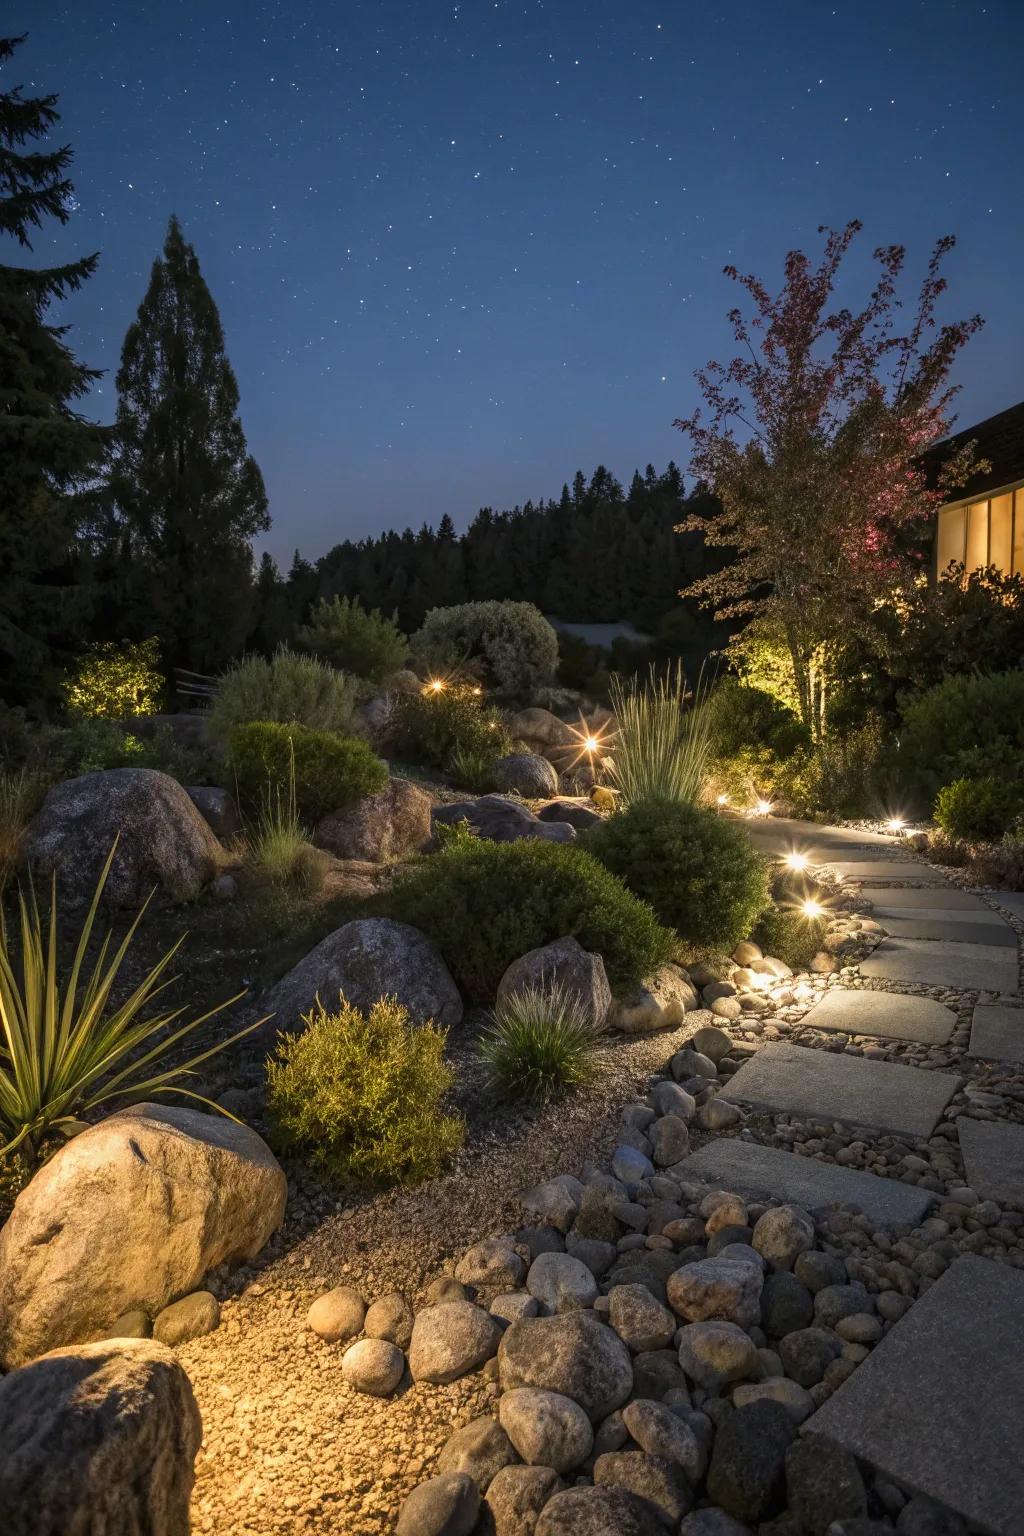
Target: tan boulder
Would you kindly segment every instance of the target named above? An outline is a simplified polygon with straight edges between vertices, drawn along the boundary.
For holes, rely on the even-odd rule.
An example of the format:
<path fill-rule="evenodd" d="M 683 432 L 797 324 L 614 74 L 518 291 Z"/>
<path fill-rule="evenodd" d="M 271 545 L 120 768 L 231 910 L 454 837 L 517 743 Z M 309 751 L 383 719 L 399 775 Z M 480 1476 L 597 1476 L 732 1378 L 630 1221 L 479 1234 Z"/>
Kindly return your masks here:
<path fill-rule="evenodd" d="M 613 1000 L 608 1018 L 609 1026 L 623 1033 L 636 1034 L 677 1027 L 682 1022 L 686 1012 L 699 1008 L 700 1003 L 696 990 L 684 971 L 676 965 L 669 963 L 660 967 L 656 973 L 630 992 Z"/>
<path fill-rule="evenodd" d="M 344 860 L 382 862 L 404 858 L 421 851 L 429 844 L 432 835 L 431 816 L 432 801 L 427 793 L 407 780 L 392 778 L 382 791 L 362 798 L 349 807 L 329 813 L 320 819 L 315 829 L 314 840 L 317 846 Z"/>

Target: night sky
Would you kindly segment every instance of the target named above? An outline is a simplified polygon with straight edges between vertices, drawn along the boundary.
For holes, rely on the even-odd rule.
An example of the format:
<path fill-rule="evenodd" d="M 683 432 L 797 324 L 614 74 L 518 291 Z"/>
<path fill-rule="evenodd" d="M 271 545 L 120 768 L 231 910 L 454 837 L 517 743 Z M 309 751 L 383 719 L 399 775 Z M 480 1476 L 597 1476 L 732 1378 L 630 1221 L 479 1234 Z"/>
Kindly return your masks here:
<path fill-rule="evenodd" d="M 110 371 L 92 406 L 101 420 L 113 418 L 116 360 L 173 210 L 180 217 L 222 314 L 249 443 L 266 477 L 274 526 L 266 544 L 287 563 L 296 545 L 312 558 L 339 540 L 451 514 L 461 529 L 482 503 L 501 507 L 555 493 L 575 469 L 603 462 L 619 475 L 686 455 L 672 421 L 694 405 L 693 367 L 730 349 L 725 313 L 737 294 L 720 272 L 727 261 L 777 282 L 786 249 L 813 246 L 818 224 L 865 221 L 851 276 L 863 279 L 874 244 L 907 243 L 916 277 L 936 235 L 956 233 L 947 315 L 982 312 L 988 323 L 959 363 L 961 425 L 1022 398 L 1024 216 L 1021 170 L 1024 111 L 1024 0 L 464 0 L 305 0 L 289 4 L 256 0 L 75 0 L 13 0 L 4 28 L 31 34 L 4 79 L 61 95 L 61 137 L 72 144 L 78 211 L 66 230 L 37 240 L 39 262 L 101 250 L 101 272 L 64 310 L 80 357 Z"/>

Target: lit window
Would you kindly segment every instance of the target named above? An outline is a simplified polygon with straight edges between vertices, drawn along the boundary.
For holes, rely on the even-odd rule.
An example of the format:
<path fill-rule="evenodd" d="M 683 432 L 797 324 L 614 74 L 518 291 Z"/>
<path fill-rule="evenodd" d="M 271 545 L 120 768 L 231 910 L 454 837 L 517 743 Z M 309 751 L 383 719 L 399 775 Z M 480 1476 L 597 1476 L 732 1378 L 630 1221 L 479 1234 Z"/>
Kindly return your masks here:
<path fill-rule="evenodd" d="M 942 509 L 939 515 L 937 546 L 937 572 L 941 576 L 952 562 L 962 563 L 964 557 L 965 511 L 963 507 Z"/>
<path fill-rule="evenodd" d="M 1015 519 L 1013 545 L 1013 570 L 1014 574 L 1024 575 L 1024 488 L 1019 488 L 1015 494 Z"/>
<path fill-rule="evenodd" d="M 971 505 L 968 509 L 966 552 L 965 563 L 967 572 L 988 565 L 988 501 L 981 501 Z"/>
<path fill-rule="evenodd" d="M 1004 574 L 1009 575 L 1011 570 L 1013 507 L 1013 498 L 1011 492 L 992 498 L 990 505 L 990 524 L 989 563 L 997 567 Z"/>

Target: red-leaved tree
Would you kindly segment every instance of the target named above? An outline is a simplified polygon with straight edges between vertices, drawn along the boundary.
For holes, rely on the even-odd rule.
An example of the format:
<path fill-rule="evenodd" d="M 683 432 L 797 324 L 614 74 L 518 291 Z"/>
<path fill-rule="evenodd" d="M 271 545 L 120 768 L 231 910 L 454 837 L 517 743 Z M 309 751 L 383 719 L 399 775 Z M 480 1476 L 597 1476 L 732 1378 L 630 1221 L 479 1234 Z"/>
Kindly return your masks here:
<path fill-rule="evenodd" d="M 862 224 L 853 220 L 840 231 L 822 228 L 825 249 L 817 266 L 800 250 L 787 254 L 783 287 L 776 297 L 757 277 L 723 269 L 747 292 L 752 314 L 737 307 L 728 314 L 739 353 L 727 363 L 710 362 L 695 373 L 705 405 L 675 424 L 691 438 L 690 469 L 722 503 L 720 515 L 688 518 L 680 530 L 701 530 L 709 543 L 736 551 L 726 568 L 698 579 L 681 595 L 697 597 L 723 617 L 757 614 L 786 639 L 803 720 L 818 737 L 825 726 L 828 651 L 920 571 L 905 536 L 978 467 L 971 444 L 928 475 L 919 456 L 948 433 L 954 394 L 949 375 L 959 351 L 983 323 L 979 316 L 940 325 L 935 314 L 946 284 L 941 265 L 956 241 L 948 236 L 937 241 L 907 326 L 899 293 L 906 257 L 902 245 L 876 249 L 877 280 L 862 308 L 832 307 L 841 263 Z"/>

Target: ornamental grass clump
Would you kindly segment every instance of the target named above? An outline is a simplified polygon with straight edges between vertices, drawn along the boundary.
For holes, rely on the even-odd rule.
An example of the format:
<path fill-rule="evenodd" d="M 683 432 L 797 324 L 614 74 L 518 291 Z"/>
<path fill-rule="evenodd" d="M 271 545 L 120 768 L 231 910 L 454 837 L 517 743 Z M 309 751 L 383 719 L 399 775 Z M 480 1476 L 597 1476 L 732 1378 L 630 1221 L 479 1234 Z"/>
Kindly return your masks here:
<path fill-rule="evenodd" d="M 566 1090 L 592 1082 L 597 1074 L 595 1050 L 601 1035 L 578 995 L 567 989 L 560 981 L 546 988 L 529 987 L 500 998 L 493 1011 L 492 1021 L 480 1038 L 478 1051 L 492 1085 L 506 1098 L 543 1102 Z"/>
<path fill-rule="evenodd" d="M 324 855 L 311 843 L 308 831 L 300 819 L 297 803 L 294 750 L 290 759 L 287 792 L 282 796 L 281 786 L 268 787 L 255 827 L 247 834 L 243 845 L 246 863 L 254 874 L 279 887 L 289 887 L 312 895 L 323 883 L 325 867 Z"/>
<path fill-rule="evenodd" d="M 607 770 L 625 808 L 649 800 L 697 803 L 701 797 L 712 756 L 711 722 L 701 678 L 688 707 L 686 679 L 681 665 L 659 676 L 652 666 L 646 684 L 613 676 L 610 687 L 611 702 L 617 725 Z"/>
<path fill-rule="evenodd" d="M 656 913 L 658 919 L 690 944 L 728 951 L 749 934 L 754 922 L 770 901 L 768 864 L 754 849 L 744 829 L 706 809 L 681 801 L 646 800 L 623 809 L 582 835 L 585 847 Z"/>
<path fill-rule="evenodd" d="M 393 997 L 379 999 L 366 1014 L 341 999 L 337 1010 L 329 1011 L 319 1002 L 304 1019 L 303 1033 L 282 1036 L 275 1055 L 267 1062 L 267 1103 L 276 1141 L 283 1150 L 300 1155 L 335 1178 L 415 1183 L 435 1175 L 450 1161 L 462 1144 L 465 1129 L 459 1116 L 443 1112 L 442 1103 L 454 1083 L 454 1072 L 444 1059 L 446 1031 L 434 1025 L 413 1026 L 404 1007 Z"/>
<path fill-rule="evenodd" d="M 33 890 L 18 892 L 20 955 L 16 958 L 0 913 L 0 1159 L 18 1151 L 34 1167 L 46 1139 L 54 1133 L 73 1134 L 81 1117 L 113 1101 L 137 1101 L 172 1092 L 210 1104 L 202 1095 L 183 1086 L 198 1066 L 257 1027 L 262 1019 L 181 1063 L 164 1064 L 185 1037 L 243 996 L 242 992 L 192 1021 L 172 1028 L 185 1010 L 152 1007 L 171 980 L 164 975 L 183 942 L 181 938 L 141 980 L 133 979 L 124 1001 L 113 1003 L 122 968 L 149 902 L 143 907 L 116 948 L 109 933 L 103 939 L 87 971 L 96 913 L 116 849 L 116 841 L 102 871 L 65 977 L 58 963 L 58 909 L 55 877 L 51 891 L 49 921 L 45 930 Z"/>
<path fill-rule="evenodd" d="M 760 916 L 751 934 L 753 941 L 760 946 L 764 954 L 779 959 L 795 971 L 806 971 L 817 953 L 822 950 L 827 929 L 827 919 L 822 916 L 808 916 L 798 907 L 779 906 L 772 903 Z"/>

